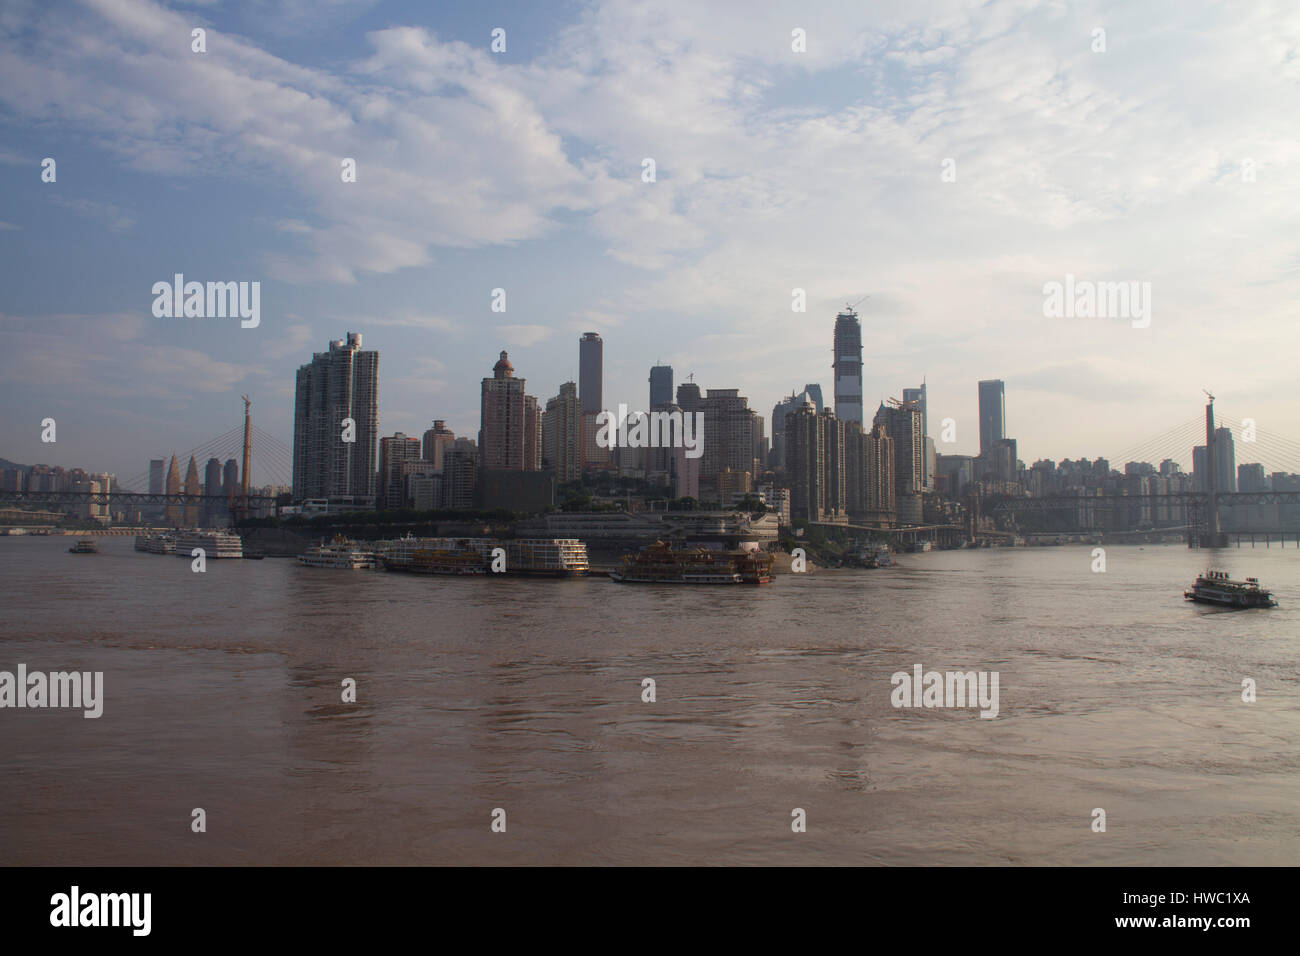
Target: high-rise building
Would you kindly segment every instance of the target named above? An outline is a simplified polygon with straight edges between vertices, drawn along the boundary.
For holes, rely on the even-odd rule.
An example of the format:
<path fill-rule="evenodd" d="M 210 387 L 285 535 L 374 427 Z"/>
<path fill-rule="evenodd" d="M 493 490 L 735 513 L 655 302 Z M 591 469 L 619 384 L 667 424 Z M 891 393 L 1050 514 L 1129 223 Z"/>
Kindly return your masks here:
<path fill-rule="evenodd" d="M 807 393 L 814 403 L 815 409 L 819 413 L 825 409 L 822 392 L 820 384 L 814 383 L 807 383 L 804 387 L 803 392 Z"/>
<path fill-rule="evenodd" d="M 801 393 L 793 393 L 776 404 L 772 412 L 770 466 L 777 469 L 785 468 L 785 454 L 784 433 L 786 416 L 791 412 L 802 408 L 805 403 L 811 402 L 818 413 L 822 410 L 820 402 L 820 387 L 815 385 L 806 385 Z M 818 390 L 816 395 L 811 391 L 814 387 Z"/>
<path fill-rule="evenodd" d="M 861 328 L 858 315 L 850 306 L 836 316 L 833 340 L 833 355 L 835 414 L 840 421 L 863 421 L 862 342 Z"/>
<path fill-rule="evenodd" d="M 558 482 L 580 481 L 582 474 L 582 460 L 583 416 L 576 383 L 570 381 L 562 384 L 557 395 L 547 401 L 542 423 L 543 467 L 553 471 Z"/>
<path fill-rule="evenodd" d="M 220 460 L 215 457 L 210 457 L 206 463 L 203 490 L 205 498 L 203 510 L 206 523 L 210 524 L 229 512 L 225 503 L 215 499 L 221 495 L 222 473 Z"/>
<path fill-rule="evenodd" d="M 648 410 L 652 411 L 673 403 L 674 399 L 673 388 L 673 370 L 671 366 L 663 365 L 651 366 L 649 377 L 649 405 Z"/>
<path fill-rule="evenodd" d="M 542 466 L 542 411 L 535 396 L 525 395 L 524 400 L 524 421 L 525 425 L 524 442 L 524 470 L 531 471 L 539 471 Z"/>
<path fill-rule="evenodd" d="M 421 462 L 421 441 L 398 431 L 393 436 L 381 438 L 379 442 L 379 472 L 377 488 L 377 507 L 381 509 L 395 509 L 405 507 L 405 488 L 404 473 L 401 466 L 405 463 Z"/>
<path fill-rule="evenodd" d="M 747 472 L 753 475 L 755 471 L 754 457 L 756 418 L 754 411 L 748 407 L 746 398 L 738 394 L 738 389 L 709 389 L 698 410 L 703 412 L 703 450 L 700 473 L 705 482 L 716 482 L 718 476 L 725 468 L 737 473 Z"/>
<path fill-rule="evenodd" d="M 1230 428 L 1220 427 L 1215 430 L 1215 494 L 1233 493 L 1237 492 L 1237 473 L 1233 435 Z M 1207 491 L 1206 445 L 1198 445 L 1193 450 L 1193 486 L 1195 491 L 1203 493 Z"/>
<path fill-rule="evenodd" d="M 164 459 L 151 459 L 149 469 L 149 481 L 148 490 L 149 494 L 162 494 L 164 490 L 165 471 L 166 463 Z"/>
<path fill-rule="evenodd" d="M 171 527 L 180 527 L 184 518 L 184 510 L 182 504 L 175 496 L 179 496 L 181 491 L 181 485 L 176 456 L 173 454 L 169 465 L 165 482 L 165 493 L 169 496 L 165 511 L 165 522 Z"/>
<path fill-rule="evenodd" d="M 881 426 L 892 441 L 894 454 L 895 502 L 899 522 L 905 524 L 920 524 L 922 507 L 920 496 L 924 489 L 924 467 L 925 449 L 921 428 L 921 416 L 919 407 L 915 405 L 892 407 L 881 403 L 874 419 L 874 424 Z"/>
<path fill-rule="evenodd" d="M 184 487 L 185 500 L 183 521 L 186 528 L 198 528 L 201 521 L 201 502 L 198 498 L 202 493 L 197 465 L 194 457 L 192 454 L 187 469 Z"/>
<path fill-rule="evenodd" d="M 296 500 L 342 496 L 374 496 L 376 476 L 376 442 L 378 435 L 378 351 L 362 351 L 362 334 L 348 332 L 346 339 L 330 341 L 328 352 L 315 353 L 311 362 L 297 369 L 294 430 L 293 495 Z"/>
<path fill-rule="evenodd" d="M 1238 480 L 1237 489 L 1240 493 L 1254 492 L 1268 492 L 1268 484 L 1262 463 L 1243 463 L 1237 467 Z"/>
<path fill-rule="evenodd" d="M 465 510 L 473 507 L 477 481 L 478 449 L 474 441 L 464 438 L 457 438 L 444 454 L 440 507 L 447 509 Z"/>
<path fill-rule="evenodd" d="M 502 351 L 498 361 L 493 368 L 493 377 L 482 379 L 481 392 L 481 421 L 478 444 L 479 464 L 483 469 L 526 470 L 527 423 L 524 379 L 516 378 L 506 351 Z"/>
<path fill-rule="evenodd" d="M 676 402 L 684 414 L 691 413 L 701 410 L 701 404 L 703 400 L 700 386 L 692 381 L 679 384 L 676 391 L 677 400 Z"/>
<path fill-rule="evenodd" d="M 999 441 L 1006 437 L 1005 427 L 1005 388 L 1003 380 L 983 380 L 978 383 L 980 443 L 980 455 L 985 455 Z"/>
<path fill-rule="evenodd" d="M 926 384 L 924 383 L 918 388 L 903 388 L 902 401 L 906 404 L 911 403 L 917 405 L 921 413 L 921 420 L 922 436 L 928 435 L 927 400 Z"/>
<path fill-rule="evenodd" d="M 584 413 L 594 415 L 603 410 L 603 341 L 597 332 L 588 332 L 583 334 L 579 344 L 579 394 Z"/>
<path fill-rule="evenodd" d="M 221 493 L 225 499 L 227 510 L 240 492 L 239 471 L 239 466 L 235 458 L 230 458 L 224 463 Z"/>
<path fill-rule="evenodd" d="M 450 447 L 455 441 L 455 435 L 445 427 L 445 420 L 433 420 L 433 427 L 425 431 L 423 435 L 423 459 L 429 462 L 435 472 L 441 472 L 443 465 L 443 457 L 446 449 Z"/>
<path fill-rule="evenodd" d="M 786 472 L 790 487 L 791 520 L 821 522 L 825 509 L 825 485 L 826 477 L 824 432 L 820 425 L 820 418 L 812 402 L 808 401 L 786 414 L 784 430 Z"/>

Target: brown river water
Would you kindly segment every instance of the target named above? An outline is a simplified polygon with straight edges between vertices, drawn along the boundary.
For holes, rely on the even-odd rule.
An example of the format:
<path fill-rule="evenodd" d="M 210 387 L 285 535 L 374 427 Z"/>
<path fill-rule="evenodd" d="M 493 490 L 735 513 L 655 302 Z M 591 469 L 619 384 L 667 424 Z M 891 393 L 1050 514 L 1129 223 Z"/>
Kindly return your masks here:
<path fill-rule="evenodd" d="M 90 720 L 74 709 L 0 709 L 0 858 L 7 864 L 422 864 L 868 864 L 1271 865 L 1300 863 L 1300 550 L 1256 547 L 1218 552 L 1215 567 L 1261 579 L 1282 603 L 1273 611 L 1219 612 L 1181 599 L 1209 555 L 1179 546 L 1108 547 L 1106 573 L 1094 573 L 1086 546 L 900 555 L 898 568 L 781 575 L 767 588 L 621 586 L 603 578 L 560 580 L 440 578 L 308 569 L 286 560 L 209 561 L 205 574 L 192 573 L 189 560 L 134 552 L 130 538 L 101 538 L 99 556 L 68 555 L 70 538 L 0 537 L 0 671 L 103 671 L 103 716 Z M 891 674 L 924 670 L 997 672 L 1000 697 L 996 719 L 969 708 L 894 708 Z M 356 680 L 357 702 L 341 701 L 343 679 Z M 1242 702 L 1242 679 L 1256 681 L 1258 700 Z M 191 830 L 193 809 L 206 811 L 206 833 Z M 1093 832 L 1093 808 L 1106 810 L 1106 832 Z M 655 679 L 656 701 L 641 700 L 645 677 Z M 804 810 L 807 832 L 792 832 L 794 809 Z M 491 830 L 495 809 L 505 810 L 506 832 Z"/>

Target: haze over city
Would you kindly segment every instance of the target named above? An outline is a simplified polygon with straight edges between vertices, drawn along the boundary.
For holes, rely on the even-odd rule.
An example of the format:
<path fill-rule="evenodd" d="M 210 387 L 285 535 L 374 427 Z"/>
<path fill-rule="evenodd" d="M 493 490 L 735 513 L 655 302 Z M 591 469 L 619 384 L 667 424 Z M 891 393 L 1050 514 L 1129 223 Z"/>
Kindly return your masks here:
<path fill-rule="evenodd" d="M 19 3 L 0 14 L 0 247 L 3 257 L 0 454 L 9 459 L 141 474 L 150 458 L 186 450 L 239 424 L 246 391 L 261 429 L 291 439 L 295 369 L 351 330 L 380 352 L 379 433 L 420 434 L 436 416 L 459 435 L 478 430 L 479 384 L 504 348 L 531 393 L 544 400 L 577 375 L 577 338 L 588 330 L 604 337 L 605 404 L 645 408 L 649 367 L 661 361 L 705 388 L 738 388 L 760 414 L 808 382 L 831 392 L 831 331 L 837 310 L 861 297 L 866 407 L 927 380 L 930 421 L 957 420 L 956 452 L 977 452 L 976 380 L 1005 380 L 1008 425 L 1024 459 L 1113 456 L 1200 414 L 1202 386 L 1273 434 L 1300 435 L 1293 381 L 1294 304 L 1299 298 L 1296 179 L 1300 11 L 1284 3 L 1231 7 L 1057 3 L 744 5 L 490 4 L 432 12 L 420 3 L 265 4 Z M 261 321 L 154 318 L 150 287 L 179 273 L 198 281 L 261 281 Z M 1066 278 L 1151 283 L 1149 328 L 1121 318 L 1046 318 L 1043 285 Z M 40 421 L 58 419 L 59 442 L 42 444 Z M 206 53 L 190 49 L 193 28 L 207 29 Z M 356 182 L 340 181 L 342 159 L 356 159 Z M 791 312 L 792 289 L 806 290 L 806 312 Z M 57 160 L 57 180 L 41 181 L 44 158 Z M 507 290 L 506 312 L 490 309 L 496 288 Z M 490 49 L 495 28 L 506 30 L 504 53 Z M 793 30 L 805 31 L 806 52 L 792 50 Z"/>

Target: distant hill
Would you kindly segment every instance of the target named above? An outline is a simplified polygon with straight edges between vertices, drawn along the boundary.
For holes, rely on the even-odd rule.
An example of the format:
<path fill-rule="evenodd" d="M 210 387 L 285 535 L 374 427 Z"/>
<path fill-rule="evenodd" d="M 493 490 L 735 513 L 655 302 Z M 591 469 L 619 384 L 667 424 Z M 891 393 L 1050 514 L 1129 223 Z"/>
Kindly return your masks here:
<path fill-rule="evenodd" d="M 0 458 L 0 469 L 6 469 L 15 468 L 30 471 L 32 466 L 12 462 L 6 459 Z"/>

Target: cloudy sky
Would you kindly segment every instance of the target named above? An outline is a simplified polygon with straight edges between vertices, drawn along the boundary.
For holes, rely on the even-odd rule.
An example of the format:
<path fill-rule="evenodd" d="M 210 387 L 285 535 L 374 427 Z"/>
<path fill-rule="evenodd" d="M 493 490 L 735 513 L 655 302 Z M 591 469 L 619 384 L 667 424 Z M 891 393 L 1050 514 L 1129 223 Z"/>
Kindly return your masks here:
<path fill-rule="evenodd" d="M 503 348 L 542 401 L 577 374 L 577 338 L 592 329 L 605 338 L 606 405 L 646 406 L 648 367 L 660 360 L 705 387 L 738 388 L 766 418 L 780 396 L 814 381 L 831 397 L 831 332 L 837 308 L 861 297 L 867 406 L 927 379 L 932 435 L 945 416 L 958 423 L 953 454 L 977 451 L 976 381 L 1005 379 L 1009 428 L 1024 460 L 1121 454 L 1198 416 L 1207 387 L 1225 412 L 1300 443 L 1295 365 L 1300 294 L 1300 7 L 1292 0 L 1232 4 L 1028 2 L 679 2 L 463 3 L 267 0 L 227 3 L 6 0 L 0 22 L 0 457 L 140 475 L 151 457 L 188 450 L 239 424 L 246 391 L 261 429 L 290 440 L 294 369 L 350 330 L 381 352 L 380 431 L 419 433 L 436 417 L 471 437 L 478 431 L 478 384 Z M 155 319 L 151 286 L 180 272 L 188 279 L 261 281 L 261 326 L 243 330 L 236 319 Z M 1150 327 L 1119 317 L 1045 317 L 1044 283 L 1078 280 L 1150 282 Z M 42 418 L 57 419 L 57 444 L 40 443 Z M 357 182 L 342 182 L 342 159 L 356 159 Z M 807 290 L 807 312 L 791 311 L 794 288 Z M 41 182 L 43 158 L 56 160 L 57 181 Z M 493 288 L 506 289 L 506 312 L 491 311 Z M 192 51 L 193 28 L 206 29 L 206 53 Z M 495 28 L 505 30 L 505 52 L 491 50 Z M 643 182 L 644 159 L 654 159 L 656 181 Z"/>

